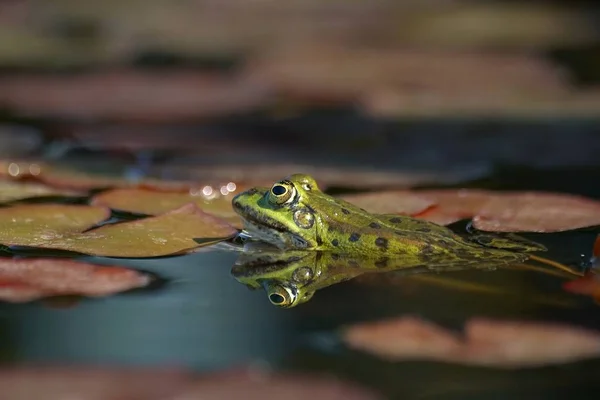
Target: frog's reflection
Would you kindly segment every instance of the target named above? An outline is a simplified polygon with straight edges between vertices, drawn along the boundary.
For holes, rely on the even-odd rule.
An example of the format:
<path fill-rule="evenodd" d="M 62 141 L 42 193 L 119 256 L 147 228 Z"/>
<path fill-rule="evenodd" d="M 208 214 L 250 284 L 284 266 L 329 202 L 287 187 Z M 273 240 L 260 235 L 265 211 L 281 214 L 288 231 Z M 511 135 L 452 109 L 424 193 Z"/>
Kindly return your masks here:
<path fill-rule="evenodd" d="M 251 289 L 264 289 L 273 305 L 284 308 L 290 308 L 309 301 L 317 290 L 370 273 L 379 273 L 395 271 L 394 274 L 411 274 L 427 272 L 432 272 L 432 269 L 425 266 L 414 266 L 408 267 L 402 264 L 402 260 L 389 260 L 349 257 L 332 252 L 294 250 L 290 251 L 281 251 L 274 249 L 241 253 L 231 271 L 234 278 Z M 473 265 L 458 266 L 453 264 L 446 267 L 439 267 L 434 270 L 440 272 L 473 268 Z M 494 269 L 491 265 L 477 267 L 483 269 Z"/>

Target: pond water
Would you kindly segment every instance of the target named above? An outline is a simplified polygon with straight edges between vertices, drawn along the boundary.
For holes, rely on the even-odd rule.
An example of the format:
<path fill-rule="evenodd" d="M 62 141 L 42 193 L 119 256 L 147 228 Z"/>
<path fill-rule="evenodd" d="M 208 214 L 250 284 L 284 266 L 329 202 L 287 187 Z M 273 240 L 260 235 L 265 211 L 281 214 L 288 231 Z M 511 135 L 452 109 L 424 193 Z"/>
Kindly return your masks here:
<path fill-rule="evenodd" d="M 376 388 L 391 398 L 417 399 L 430 398 L 456 399 L 485 398 L 567 398 L 596 398 L 600 374 L 600 359 L 559 366 L 510 371 L 421 361 L 392 363 L 343 348 L 332 333 L 335 328 L 355 322 L 405 315 L 418 315 L 447 327 L 460 329 L 466 319 L 475 316 L 519 320 L 563 321 L 580 326 L 600 329 L 600 309 L 589 297 L 566 294 L 561 288 L 562 278 L 530 270 L 500 269 L 493 271 L 466 270 L 448 273 L 443 278 L 472 283 L 473 290 L 425 279 L 403 278 L 408 286 L 379 275 L 375 281 L 350 280 L 318 291 L 311 301 L 291 309 L 280 309 L 270 304 L 263 290 L 250 290 L 235 280 L 230 273 L 238 255 L 234 252 L 214 250 L 182 256 L 142 260 L 87 258 L 98 263 L 123 265 L 154 273 L 165 281 L 149 288 L 100 299 L 84 299 L 72 307 L 58 308 L 39 302 L 19 305 L 0 304 L 0 353 L 4 362 L 127 365 L 183 365 L 203 372 L 250 363 L 263 363 L 283 369 L 328 372 Z M 534 172 L 515 169 L 478 182 L 477 186 L 505 189 L 562 190 L 573 192 L 574 180 L 566 178 L 575 171 Z M 544 256 L 571 266 L 579 265 L 582 255 L 589 257 L 593 242 L 600 229 L 584 229 L 565 233 L 525 235 L 546 245 L 550 250 Z M 600 199 L 600 171 L 577 172 L 580 193 Z"/>

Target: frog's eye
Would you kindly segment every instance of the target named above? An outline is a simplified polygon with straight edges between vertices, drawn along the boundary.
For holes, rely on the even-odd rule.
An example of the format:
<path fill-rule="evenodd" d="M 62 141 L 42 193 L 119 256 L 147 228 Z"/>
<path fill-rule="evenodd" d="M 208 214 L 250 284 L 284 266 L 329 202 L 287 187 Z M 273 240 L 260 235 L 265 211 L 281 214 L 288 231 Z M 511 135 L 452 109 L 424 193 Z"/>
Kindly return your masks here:
<path fill-rule="evenodd" d="M 275 286 L 270 288 L 268 292 L 268 297 L 270 302 L 274 305 L 281 307 L 289 307 L 293 305 L 297 297 L 296 293 L 290 288 L 283 286 Z"/>
<path fill-rule="evenodd" d="M 283 204 L 289 201 L 292 197 L 294 188 L 291 186 L 286 185 L 282 183 L 275 183 L 270 190 L 270 194 L 269 198 L 272 203 L 279 204 Z"/>

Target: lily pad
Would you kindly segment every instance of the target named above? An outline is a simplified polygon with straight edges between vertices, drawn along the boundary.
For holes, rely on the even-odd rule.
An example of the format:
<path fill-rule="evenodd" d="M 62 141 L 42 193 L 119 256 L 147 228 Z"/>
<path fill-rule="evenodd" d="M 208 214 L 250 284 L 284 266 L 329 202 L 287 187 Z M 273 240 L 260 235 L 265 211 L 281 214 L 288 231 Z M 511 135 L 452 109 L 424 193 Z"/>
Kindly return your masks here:
<path fill-rule="evenodd" d="M 435 205 L 434 201 L 423 197 L 413 192 L 400 190 L 402 191 L 389 191 L 360 194 L 356 194 L 341 196 L 341 198 L 366 210 L 371 213 L 380 214 L 392 214 L 415 215 L 424 211 Z"/>
<path fill-rule="evenodd" d="M 238 233 L 235 228 L 218 218 L 205 213 L 191 203 L 177 209 L 157 216 L 134 221 L 103 225 L 98 228 L 84 232 L 88 228 L 106 219 L 110 213 L 106 207 L 89 206 L 29 205 L 0 209 L 0 243 L 10 246 L 22 246 L 71 251 L 91 255 L 111 257 L 154 257 L 177 254 L 205 245 L 216 243 L 229 238 Z"/>
<path fill-rule="evenodd" d="M 218 188 L 207 186 L 196 191 L 189 191 L 184 193 L 159 191 L 147 189 L 114 189 L 99 194 L 93 197 L 91 204 L 101 206 L 105 206 L 115 210 L 150 215 L 157 215 L 182 206 L 189 203 L 193 203 L 205 212 L 218 217 L 228 222 L 237 228 L 241 228 L 241 220 L 231 207 L 231 200 L 240 189 L 235 184 Z"/>
<path fill-rule="evenodd" d="M 38 183 L 31 183 L 8 181 L 0 181 L 0 201 L 1 203 L 40 197 L 61 196 L 69 197 L 76 196 L 85 196 L 85 192 L 60 189 L 54 188 Z"/>
<path fill-rule="evenodd" d="M 482 365 L 500 368 L 524 368 L 566 363 L 600 357 L 600 332 L 560 324 L 473 319 L 466 323 L 463 336 L 424 320 L 412 317 L 357 324 L 344 329 L 342 335 L 345 342 L 352 348 L 366 352 L 391 361 L 417 360 L 431 360 L 471 365 Z"/>
<path fill-rule="evenodd" d="M 148 285 L 151 279 L 145 274 L 128 268 L 101 266 L 74 260 L 55 258 L 40 258 L 10 259 L 0 258 L 0 300 L 11 302 L 25 302 L 52 296 L 71 295 L 77 295 L 93 297 L 110 295 Z"/>
<path fill-rule="evenodd" d="M 343 198 L 373 213 L 387 213 L 406 214 L 443 225 L 447 225 L 463 219 L 472 218 L 475 227 L 480 230 L 499 232 L 556 232 L 600 225 L 600 201 L 569 194 L 542 192 L 505 192 L 470 189 L 454 190 L 401 190 L 343 196 Z"/>
<path fill-rule="evenodd" d="M 0 208 L 0 243 L 8 246 L 15 245 L 37 247 L 42 247 L 46 244 L 80 233 L 107 219 L 110 215 L 110 210 L 105 207 L 81 205 L 38 204 L 34 205 L 21 205 L 4 208 Z"/>

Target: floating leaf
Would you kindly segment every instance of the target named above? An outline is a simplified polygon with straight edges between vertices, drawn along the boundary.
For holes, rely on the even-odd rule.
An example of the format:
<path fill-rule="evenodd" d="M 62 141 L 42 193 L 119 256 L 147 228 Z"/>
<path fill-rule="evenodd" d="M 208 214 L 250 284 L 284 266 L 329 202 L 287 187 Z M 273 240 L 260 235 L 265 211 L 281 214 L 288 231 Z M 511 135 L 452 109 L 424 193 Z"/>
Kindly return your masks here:
<path fill-rule="evenodd" d="M 78 74 L 71 76 L 50 76 L 43 74 L 37 75 L 0 77 L 0 103 L 16 111 L 28 115 L 97 120 L 101 119 L 147 121 L 168 121 L 204 117 L 247 111 L 264 105 L 266 100 L 271 97 L 271 91 L 264 81 L 248 79 L 241 75 L 233 76 L 224 74 L 200 73 L 193 71 L 162 71 L 157 73 L 150 71 L 122 70 L 120 71 L 103 71 Z M 177 101 L 172 99 L 176 93 Z"/>
<path fill-rule="evenodd" d="M 368 211 L 368 212 L 378 214 L 396 214 L 413 215 L 421 213 L 435 204 L 433 201 L 422 197 L 412 192 L 406 191 L 385 191 L 383 192 L 377 192 L 361 194 L 356 194 L 341 196 L 341 198 Z"/>
<path fill-rule="evenodd" d="M 156 172 L 163 176 L 182 176 L 197 182 L 213 181 L 214 180 L 253 183 L 267 187 L 287 176 L 298 173 L 311 175 L 315 178 L 321 190 L 325 190 L 329 187 L 356 188 L 404 188 L 420 184 L 453 183 L 480 176 L 481 171 L 466 170 L 454 171 L 395 171 L 385 170 L 369 167 L 333 167 L 304 164 L 297 164 L 267 163 L 258 161 L 251 164 L 223 165 L 210 166 L 206 165 L 191 167 L 187 165 L 182 166 L 172 165 L 162 167 Z"/>
<path fill-rule="evenodd" d="M 554 232 L 600 225 L 600 202 L 578 196 L 562 194 L 544 193 L 525 193 L 507 194 L 492 198 L 473 218 L 473 223 L 476 228 L 482 230 L 501 232 L 516 232 L 520 231 L 541 232 Z"/>
<path fill-rule="evenodd" d="M 396 319 L 358 324 L 347 328 L 342 331 L 343 340 L 352 348 L 370 353 L 391 361 L 397 361 L 421 359 L 473 365 L 483 365 L 504 368 L 535 367 L 554 364 L 568 363 L 600 356 L 600 333 L 576 327 L 547 323 L 497 321 L 478 319 L 471 320 L 466 323 L 463 336 L 415 317 L 406 317 Z"/>
<path fill-rule="evenodd" d="M 187 204 L 175 210 L 153 217 L 146 218 L 134 221 L 108 225 L 83 233 L 52 241 L 41 247 L 68 250 L 93 255 L 109 257 L 155 257 L 176 254 L 199 247 L 201 245 L 193 239 L 204 239 L 203 245 L 213 244 L 231 237 L 238 233 L 235 228 L 218 218 L 205 213 L 193 204 Z"/>
<path fill-rule="evenodd" d="M 467 218 L 473 218 L 474 227 L 481 230 L 500 232 L 517 232 L 521 231 L 538 232 L 554 232 L 600 225 L 600 202 L 579 196 L 558 193 L 536 192 L 498 192 L 482 190 L 462 190 L 387 191 L 369 194 L 362 206 L 370 211 L 381 213 L 407 213 L 403 208 L 409 209 L 413 203 L 417 211 L 419 202 L 435 205 L 410 215 L 445 225 Z M 361 201 L 360 194 L 357 198 Z"/>
<path fill-rule="evenodd" d="M 180 208 L 154 217 L 133 221 L 107 225 L 82 233 L 86 229 L 104 220 L 110 214 L 105 207 L 91 206 L 28 205 L 0 209 L 0 243 L 11 246 L 23 246 L 62 250 L 107 257 L 155 257 L 180 253 L 201 246 L 195 239 L 204 239 L 203 245 L 212 244 L 233 236 L 238 231 L 225 222 L 200 210 L 193 204 L 188 204 Z"/>
<path fill-rule="evenodd" d="M 355 384 L 334 378 L 295 373 L 273 373 L 254 367 L 201 374 L 195 374 L 186 370 L 146 368 L 70 368 L 59 366 L 37 367 L 3 368 L 0 372 L 0 384 L 4 397 L 12 399 L 65 399 L 69 398 L 88 399 L 141 399 L 199 399 L 206 400 L 239 399 L 256 400 L 268 398 L 296 400 L 310 398 L 328 400 L 374 400 L 383 398 Z"/>
<path fill-rule="evenodd" d="M 220 217 L 240 229 L 241 221 L 239 217 L 233 210 L 230 199 L 241 190 L 234 185 L 229 188 L 225 187 L 220 191 L 208 186 L 198 191 L 182 193 L 170 192 L 162 192 L 146 189 L 115 189 L 98 194 L 92 200 L 91 204 L 105 206 L 115 210 L 151 215 L 160 214 L 192 202 L 205 212 Z"/>
<path fill-rule="evenodd" d="M 82 205 L 38 204 L 34 205 L 21 205 L 5 208 L 0 208 L 0 243 L 7 245 L 16 245 L 38 247 L 83 231 L 107 219 L 110 215 L 110 210 L 105 207 Z"/>
<path fill-rule="evenodd" d="M 8 202 L 38 197 L 61 196 L 82 196 L 87 193 L 68 190 L 52 188 L 42 184 L 36 183 L 13 182 L 9 181 L 0 181 L 0 202 Z"/>
<path fill-rule="evenodd" d="M 0 300 L 12 302 L 24 302 L 51 296 L 68 295 L 97 296 L 106 296 L 135 288 L 144 287 L 150 282 L 150 278 L 146 275 L 134 270 L 121 267 L 100 266 L 80 261 L 56 258 L 38 258 L 12 259 L 0 258 Z"/>

